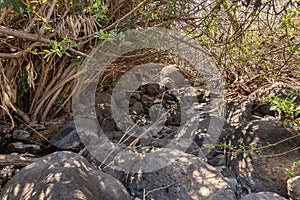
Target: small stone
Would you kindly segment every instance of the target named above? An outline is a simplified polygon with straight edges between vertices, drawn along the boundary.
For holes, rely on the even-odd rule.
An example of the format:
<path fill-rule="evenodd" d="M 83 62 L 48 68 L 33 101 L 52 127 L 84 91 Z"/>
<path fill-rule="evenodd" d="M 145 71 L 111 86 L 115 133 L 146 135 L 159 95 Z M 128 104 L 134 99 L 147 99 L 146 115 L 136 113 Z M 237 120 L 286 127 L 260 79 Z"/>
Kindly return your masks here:
<path fill-rule="evenodd" d="M 41 149 L 42 148 L 38 145 L 32 144 L 25 144 L 21 142 L 14 142 L 16 143 L 11 143 L 12 147 L 16 149 L 21 150 L 27 151 L 28 149 L 32 149 L 40 151 Z"/>
<path fill-rule="evenodd" d="M 46 128 L 43 124 L 30 124 L 30 128 L 26 126 L 27 127 L 23 130 L 30 130 L 32 128 L 38 131 L 43 130 L 47 129 Z"/>
<path fill-rule="evenodd" d="M 160 113 L 161 116 L 161 112 L 162 112 L 159 105 L 153 105 L 149 110 L 149 116 L 151 120 L 151 121 L 155 122 L 158 118 Z"/>
<path fill-rule="evenodd" d="M 172 114 L 171 116 L 167 118 L 166 125 L 168 125 L 179 126 L 181 122 L 181 114 L 179 113 L 172 113 Z"/>
<path fill-rule="evenodd" d="M 134 98 L 130 98 L 129 105 L 129 106 L 133 106 L 138 100 Z"/>
<path fill-rule="evenodd" d="M 166 101 L 173 101 L 177 98 L 175 98 L 170 94 L 166 93 L 163 95 L 163 99 Z"/>
<path fill-rule="evenodd" d="M 102 103 L 106 103 L 110 104 L 111 102 L 111 95 L 107 92 L 97 92 L 95 95 L 95 100 L 96 104 L 99 103 L 97 104 Z"/>
<path fill-rule="evenodd" d="M 143 111 L 143 107 L 142 103 L 138 102 L 137 102 L 133 105 L 132 110 L 133 113 L 138 115 L 139 114 Z"/>
<path fill-rule="evenodd" d="M 154 99 L 151 97 L 147 95 L 143 95 L 141 102 L 142 100 L 142 102 L 145 106 L 150 107 L 154 104 Z"/>
<path fill-rule="evenodd" d="M 107 117 L 111 115 L 111 105 L 107 103 L 99 103 L 101 104 L 96 104 L 96 111 L 97 117 L 103 116 L 101 117 Z"/>
<path fill-rule="evenodd" d="M 142 99 L 141 98 L 141 97 L 140 93 L 136 92 L 133 92 L 132 95 L 132 97 L 138 100 Z"/>
<path fill-rule="evenodd" d="M 219 154 L 214 157 L 210 158 L 207 162 L 209 164 L 215 167 L 220 166 L 225 166 L 225 155 L 221 154 Z"/>
<path fill-rule="evenodd" d="M 13 139 L 18 140 L 27 140 L 31 135 L 30 133 L 24 130 L 15 130 L 13 133 Z"/>
<path fill-rule="evenodd" d="M 10 133 L 12 131 L 12 127 L 8 125 L 0 125 L 0 133 Z"/>
<path fill-rule="evenodd" d="M 101 126 L 104 132 L 105 131 L 112 131 L 116 130 L 116 124 L 113 118 L 111 117 L 106 117 L 103 121 L 101 125 Z"/>
<path fill-rule="evenodd" d="M 5 134 L 4 138 L 9 139 L 13 136 L 12 135 L 11 133 L 6 133 L 8 134 Z"/>
<path fill-rule="evenodd" d="M 159 92 L 159 85 L 157 84 L 148 84 L 146 90 L 147 94 L 149 94 L 151 96 L 156 96 Z"/>

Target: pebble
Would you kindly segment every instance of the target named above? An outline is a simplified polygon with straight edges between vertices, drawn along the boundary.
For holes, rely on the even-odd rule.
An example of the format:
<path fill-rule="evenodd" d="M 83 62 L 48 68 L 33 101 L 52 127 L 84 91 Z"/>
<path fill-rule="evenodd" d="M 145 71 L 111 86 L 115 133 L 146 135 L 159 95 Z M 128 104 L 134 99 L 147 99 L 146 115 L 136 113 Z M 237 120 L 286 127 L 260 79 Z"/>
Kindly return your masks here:
<path fill-rule="evenodd" d="M 154 104 L 154 98 L 147 95 L 143 95 L 142 99 L 141 100 L 141 101 L 145 106 L 150 107 Z"/>
<path fill-rule="evenodd" d="M 13 139 L 18 140 L 27 140 L 31 135 L 28 131 L 22 130 L 15 130 L 12 135 Z"/>
<path fill-rule="evenodd" d="M 32 149 L 40 151 L 41 149 L 42 148 L 38 145 L 34 144 L 25 144 L 21 142 L 14 142 L 16 143 L 12 143 L 10 144 L 14 147 L 13 148 L 20 150 L 25 150 L 25 151 L 29 149 Z"/>
<path fill-rule="evenodd" d="M 137 115 L 143 112 L 143 107 L 142 103 L 138 102 L 137 102 L 133 105 L 132 110 L 132 112 Z"/>

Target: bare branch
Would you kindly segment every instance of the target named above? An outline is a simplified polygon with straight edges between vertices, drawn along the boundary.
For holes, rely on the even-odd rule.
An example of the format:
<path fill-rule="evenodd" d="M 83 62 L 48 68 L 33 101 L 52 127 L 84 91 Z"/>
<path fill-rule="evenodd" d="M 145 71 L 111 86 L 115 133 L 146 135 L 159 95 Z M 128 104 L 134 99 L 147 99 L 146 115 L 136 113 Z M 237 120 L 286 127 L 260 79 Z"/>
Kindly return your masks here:
<path fill-rule="evenodd" d="M 35 34 L 27 33 L 26 32 L 12 29 L 1 26 L 0 27 L 0 33 L 16 37 L 32 41 L 37 41 L 50 44 L 54 43 L 54 40 L 47 39 L 39 36 L 40 35 Z M 71 52 L 76 53 L 74 54 L 78 55 L 85 57 L 88 57 L 88 55 L 82 52 L 76 50 L 72 48 L 68 47 L 64 45 L 63 47 L 64 47 L 67 49 Z M 9 56 L 4 54 L 3 56 Z M 10 55 L 9 59 L 11 57 Z"/>
<path fill-rule="evenodd" d="M 52 0 L 52 2 L 49 9 L 47 14 L 45 23 L 44 23 L 40 29 L 39 33 L 40 35 L 44 35 L 44 34 L 46 30 L 46 25 L 48 24 L 54 9 L 56 4 L 56 0 Z"/>
<path fill-rule="evenodd" d="M 0 58 L 19 58 L 23 56 L 25 53 L 26 55 L 25 51 L 18 51 L 20 52 L 12 53 L 0 53 Z"/>
<path fill-rule="evenodd" d="M 46 43 L 51 43 L 51 40 L 43 38 L 36 34 L 26 33 L 27 32 L 12 29 L 1 26 L 0 27 L 0 33 L 24 39 L 32 41 L 38 41 Z"/>
<path fill-rule="evenodd" d="M 145 0 L 143 1 L 139 4 L 133 9 L 125 15 L 120 19 L 107 27 L 103 29 L 103 31 L 107 31 L 112 29 L 116 27 L 117 25 L 118 27 L 118 24 L 129 16 L 137 10 L 149 0 Z"/>
<path fill-rule="evenodd" d="M 18 155 L 13 155 L 1 154 L 0 157 L 0 165 L 11 165 L 22 166 L 26 166 L 32 163 L 36 158 L 26 156 Z"/>

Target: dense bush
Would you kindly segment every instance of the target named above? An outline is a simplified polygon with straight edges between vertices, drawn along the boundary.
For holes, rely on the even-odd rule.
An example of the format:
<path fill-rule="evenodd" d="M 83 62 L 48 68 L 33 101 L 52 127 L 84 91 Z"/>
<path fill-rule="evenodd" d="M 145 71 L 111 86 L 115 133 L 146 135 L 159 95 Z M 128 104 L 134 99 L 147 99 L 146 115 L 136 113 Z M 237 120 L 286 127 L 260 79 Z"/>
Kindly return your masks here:
<path fill-rule="evenodd" d="M 72 95 L 73 81 L 79 73 L 78 68 L 86 56 L 98 44 L 112 37 L 117 33 L 132 28 L 140 28 L 152 26 L 169 28 L 184 32 L 193 37 L 213 56 L 226 81 L 227 96 L 234 96 L 239 94 L 246 95 L 269 82 L 279 81 L 288 82 L 295 85 L 299 85 L 300 48 L 299 27 L 299 2 L 275 0 L 266 1 L 262 0 L 238 0 L 234 1 L 224 0 L 207 1 L 177 0 L 118 0 L 95 0 L 91 1 L 77 0 L 39 0 L 35 1 L 15 0 L 5 0 L 0 2 L 0 57 L 1 61 L 0 70 L 1 81 L 0 88 L 1 114 L 0 118 L 6 121 L 7 114 L 13 113 L 27 123 L 45 122 L 47 119 L 56 117 L 61 113 L 70 111 L 70 99 Z M 144 54 L 148 61 L 157 54 Z M 126 61 L 122 60 L 122 64 L 126 66 Z"/>

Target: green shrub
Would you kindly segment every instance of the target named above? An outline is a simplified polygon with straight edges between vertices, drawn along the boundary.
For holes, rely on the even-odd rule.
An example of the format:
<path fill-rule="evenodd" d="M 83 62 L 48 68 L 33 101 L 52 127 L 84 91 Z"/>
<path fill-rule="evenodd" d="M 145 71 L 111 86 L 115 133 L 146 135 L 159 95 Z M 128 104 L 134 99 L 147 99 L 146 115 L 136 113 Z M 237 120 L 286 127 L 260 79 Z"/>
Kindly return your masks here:
<path fill-rule="evenodd" d="M 267 98 L 267 101 L 270 102 L 271 105 L 270 110 L 280 110 L 283 114 L 284 112 L 284 125 L 290 124 L 292 126 L 296 125 L 298 126 L 300 125 L 298 117 L 300 117 L 300 105 L 297 105 L 295 102 L 297 98 L 297 96 L 299 92 L 295 90 L 293 90 L 288 94 L 286 98 L 281 98 L 277 96 L 274 96 Z"/>

